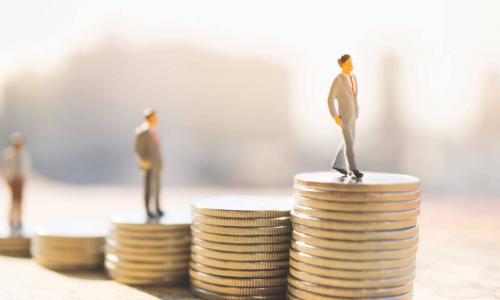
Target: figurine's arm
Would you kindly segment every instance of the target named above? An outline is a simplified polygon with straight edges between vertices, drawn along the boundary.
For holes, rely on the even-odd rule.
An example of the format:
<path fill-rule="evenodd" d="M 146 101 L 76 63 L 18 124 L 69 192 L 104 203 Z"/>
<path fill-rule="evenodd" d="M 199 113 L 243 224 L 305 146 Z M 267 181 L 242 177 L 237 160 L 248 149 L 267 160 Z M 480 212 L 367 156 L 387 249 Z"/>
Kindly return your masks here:
<path fill-rule="evenodd" d="M 355 109 L 356 119 L 358 118 L 359 114 L 359 109 L 357 97 L 359 93 L 359 87 L 358 82 L 356 77 L 354 75 L 355 86 L 356 84 L 356 90 L 355 105 Z"/>
<path fill-rule="evenodd" d="M 139 165 L 141 169 L 147 170 L 151 168 L 151 162 L 147 157 L 146 152 L 146 147 L 147 147 L 145 138 L 144 134 L 141 133 L 137 135 L 135 144 L 135 148 L 136 156 L 139 162 Z"/>
<path fill-rule="evenodd" d="M 329 94 L 328 99 L 328 105 L 331 116 L 333 117 L 337 125 L 341 126 L 342 124 L 342 120 L 339 116 L 336 109 L 335 104 L 336 93 L 335 84 L 335 79 L 332 83 Z"/>

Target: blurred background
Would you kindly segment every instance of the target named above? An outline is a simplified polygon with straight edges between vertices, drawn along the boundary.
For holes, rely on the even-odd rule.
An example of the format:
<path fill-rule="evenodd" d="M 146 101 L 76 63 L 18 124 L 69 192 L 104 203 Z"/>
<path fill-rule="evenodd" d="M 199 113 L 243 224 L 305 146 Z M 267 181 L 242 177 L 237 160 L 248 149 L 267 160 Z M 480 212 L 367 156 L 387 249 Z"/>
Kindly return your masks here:
<path fill-rule="evenodd" d="M 340 70 L 336 61 L 344 53 L 351 53 L 359 83 L 360 114 L 355 148 L 360 167 L 365 170 L 409 173 L 422 178 L 426 192 L 438 195 L 496 197 L 500 195 L 500 174 L 495 167 L 500 165 L 500 34 L 499 1 L 246 1 L 73 1 L 0 1 L 0 144 L 7 147 L 11 131 L 24 133 L 37 177 L 71 184 L 139 186 L 141 182 L 134 155 L 134 128 L 142 124 L 142 108 L 153 107 L 158 111 L 162 149 L 167 164 L 162 181 L 169 186 L 290 187 L 295 172 L 328 169 L 342 135 L 329 115 L 326 102 L 331 82 Z"/>

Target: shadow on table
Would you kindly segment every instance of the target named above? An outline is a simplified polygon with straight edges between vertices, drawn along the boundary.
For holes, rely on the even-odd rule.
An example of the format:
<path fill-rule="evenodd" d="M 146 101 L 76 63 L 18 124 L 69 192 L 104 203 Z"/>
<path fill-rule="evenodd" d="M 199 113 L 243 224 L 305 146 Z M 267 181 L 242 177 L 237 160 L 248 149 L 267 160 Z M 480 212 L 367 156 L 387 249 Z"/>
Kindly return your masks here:
<path fill-rule="evenodd" d="M 179 284 L 175 286 L 134 286 L 134 288 L 163 300 L 197 300 L 201 299 L 192 294 L 189 289 L 189 285 L 187 282 L 183 284 Z"/>

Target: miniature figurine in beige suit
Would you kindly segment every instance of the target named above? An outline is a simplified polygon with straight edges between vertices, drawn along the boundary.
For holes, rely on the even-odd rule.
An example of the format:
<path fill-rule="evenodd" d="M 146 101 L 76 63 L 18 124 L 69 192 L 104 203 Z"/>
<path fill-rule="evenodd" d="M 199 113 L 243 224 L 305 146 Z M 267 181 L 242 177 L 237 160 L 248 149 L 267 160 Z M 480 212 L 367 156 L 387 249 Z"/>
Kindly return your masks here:
<path fill-rule="evenodd" d="M 358 90 L 358 86 L 356 78 L 352 73 L 353 66 L 350 55 L 345 54 L 337 61 L 342 71 L 334 80 L 331 87 L 328 99 L 328 104 L 330 112 L 335 121 L 342 129 L 343 139 L 331 167 L 344 175 L 348 175 L 351 171 L 356 178 L 360 178 L 364 175 L 358 169 L 355 158 L 354 147 L 356 124 L 356 119 L 358 118 L 359 110 L 357 98 Z M 334 101 L 337 100 L 338 112 Z"/>
<path fill-rule="evenodd" d="M 2 173 L 11 191 L 12 200 L 11 208 L 9 212 L 9 218 L 10 230 L 13 235 L 17 235 L 21 233 L 22 229 L 22 215 L 23 193 L 26 180 L 31 170 L 31 163 L 28 152 L 25 148 L 25 144 L 22 135 L 19 133 L 14 133 L 11 137 L 11 145 L 2 152 L 1 161 L 1 167 Z"/>
<path fill-rule="evenodd" d="M 136 129 L 136 134 L 135 151 L 139 164 L 139 168 L 145 173 L 144 182 L 144 198 L 146 211 L 148 218 L 161 217 L 165 214 L 160 207 L 160 174 L 163 168 L 163 164 L 161 154 L 159 137 L 157 129 L 157 124 L 158 120 L 155 111 L 147 108 L 144 112 L 145 121 L 141 126 Z M 151 197 L 151 193 L 155 199 L 155 212 L 153 210 L 150 199 Z"/>

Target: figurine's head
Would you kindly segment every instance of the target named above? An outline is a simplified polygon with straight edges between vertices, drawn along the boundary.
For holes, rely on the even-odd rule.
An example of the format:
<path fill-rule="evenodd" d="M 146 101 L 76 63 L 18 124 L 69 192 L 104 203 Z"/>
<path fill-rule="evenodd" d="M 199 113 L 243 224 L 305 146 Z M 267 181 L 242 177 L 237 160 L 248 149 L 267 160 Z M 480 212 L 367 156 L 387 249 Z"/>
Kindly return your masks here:
<path fill-rule="evenodd" d="M 144 110 L 144 116 L 148 123 L 151 127 L 155 127 L 156 126 L 158 122 L 158 118 L 156 112 L 153 110 L 149 108 L 148 108 Z"/>
<path fill-rule="evenodd" d="M 352 72 L 353 68 L 352 60 L 350 55 L 349 54 L 345 54 L 340 58 L 338 59 L 338 63 L 342 70 L 345 74 L 349 74 Z"/>
<path fill-rule="evenodd" d="M 20 133 L 16 132 L 11 135 L 11 144 L 14 149 L 14 150 L 18 151 L 22 149 L 24 144 L 24 140 L 23 137 Z"/>

